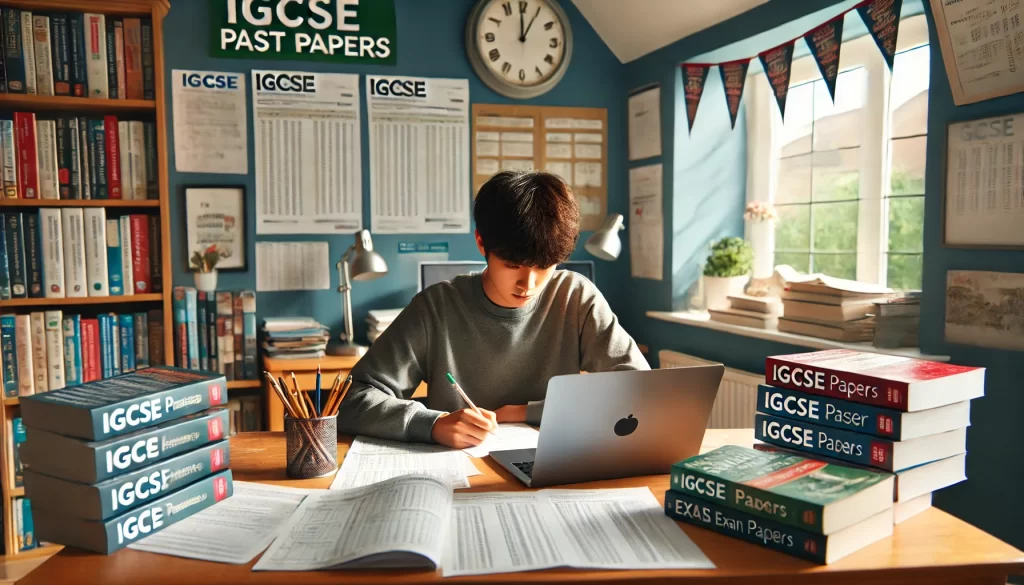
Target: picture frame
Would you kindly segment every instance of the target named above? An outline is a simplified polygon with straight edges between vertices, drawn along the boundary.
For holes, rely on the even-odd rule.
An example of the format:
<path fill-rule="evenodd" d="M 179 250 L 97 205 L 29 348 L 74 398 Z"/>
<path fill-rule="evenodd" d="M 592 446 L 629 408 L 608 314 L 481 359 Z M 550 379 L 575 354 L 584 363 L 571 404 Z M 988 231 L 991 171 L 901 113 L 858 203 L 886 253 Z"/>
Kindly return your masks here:
<path fill-rule="evenodd" d="M 245 185 L 217 185 L 215 186 L 189 186 L 184 188 L 186 235 L 186 246 L 185 255 L 187 263 L 194 252 L 207 249 L 210 245 L 217 245 L 227 251 L 227 256 L 222 257 L 215 267 L 219 271 L 247 271 L 246 212 L 245 208 L 246 190 Z M 190 263 L 188 269 L 193 270 Z"/>

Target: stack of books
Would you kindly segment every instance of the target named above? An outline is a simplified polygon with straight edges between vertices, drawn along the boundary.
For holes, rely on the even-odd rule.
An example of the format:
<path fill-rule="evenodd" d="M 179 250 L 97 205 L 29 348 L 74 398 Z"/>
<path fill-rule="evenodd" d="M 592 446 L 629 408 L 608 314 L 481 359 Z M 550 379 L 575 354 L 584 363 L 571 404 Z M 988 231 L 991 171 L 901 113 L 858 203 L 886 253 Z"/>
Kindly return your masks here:
<path fill-rule="evenodd" d="M 224 377 L 163 366 L 25 398 L 19 403 L 27 438 L 19 450 L 24 467 L 25 495 L 30 507 L 35 539 L 109 554 L 231 496 L 233 488 L 229 466 L 228 411 L 218 407 L 226 402 L 226 382 Z"/>
<path fill-rule="evenodd" d="M 897 297 L 874 303 L 875 327 L 873 341 L 875 347 L 884 348 L 917 347 L 919 343 L 920 309 L 920 292 L 914 292 Z"/>
<path fill-rule="evenodd" d="M 845 350 L 831 350 L 766 358 L 766 384 L 759 387 L 754 438 L 765 443 L 755 445 L 756 449 L 797 452 L 814 459 L 895 474 L 894 520 L 897 524 L 930 507 L 934 491 L 965 480 L 966 432 L 970 422 L 970 400 L 984 395 L 984 368 L 953 365 L 909 358 Z"/>
<path fill-rule="evenodd" d="M 846 342 L 868 342 L 872 340 L 874 328 L 874 303 L 892 297 L 893 291 L 889 288 L 825 276 L 819 276 L 811 280 L 789 283 L 782 295 L 783 305 L 783 316 L 778 319 L 778 331 Z"/>
<path fill-rule="evenodd" d="M 263 322 L 264 341 L 262 347 L 271 358 L 284 359 L 317 359 L 325 356 L 325 352 L 329 338 L 329 329 L 311 317 L 282 317 L 278 318 L 268 317 Z"/>
<path fill-rule="evenodd" d="M 762 329 L 775 329 L 778 324 L 778 318 L 782 311 L 782 307 L 778 297 L 771 296 L 759 297 L 747 295 L 728 295 L 730 306 L 724 309 L 709 309 L 710 320 L 725 323 Z"/>
<path fill-rule="evenodd" d="M 175 366 L 188 369 L 217 372 L 224 375 L 227 380 L 258 380 L 257 361 L 256 314 L 256 295 L 254 291 L 198 291 L 193 287 L 177 286 L 172 290 Z"/>
<path fill-rule="evenodd" d="M 798 455 L 764 452 L 740 446 L 725 446 L 672 465 L 670 487 L 665 496 L 665 510 L 669 517 L 819 563 L 830 563 L 893 533 L 893 479 L 891 475 L 812 460 Z"/>
<path fill-rule="evenodd" d="M 378 310 L 370 310 L 366 319 L 367 324 L 369 325 L 367 334 L 368 340 L 371 344 L 376 340 L 398 316 L 403 309 L 380 309 Z"/>

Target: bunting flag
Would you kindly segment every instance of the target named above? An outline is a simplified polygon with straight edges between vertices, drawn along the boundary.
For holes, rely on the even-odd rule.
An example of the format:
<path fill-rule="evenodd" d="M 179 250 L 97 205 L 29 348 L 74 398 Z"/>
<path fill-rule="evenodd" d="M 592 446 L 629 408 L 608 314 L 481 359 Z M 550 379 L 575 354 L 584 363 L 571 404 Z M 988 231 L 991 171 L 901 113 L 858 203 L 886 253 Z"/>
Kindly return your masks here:
<path fill-rule="evenodd" d="M 688 130 L 692 131 L 693 124 L 706 81 L 711 65 L 705 64 L 695 64 L 685 63 L 681 65 L 682 71 L 688 122 Z"/>
<path fill-rule="evenodd" d="M 880 50 L 891 72 L 892 70 L 896 51 L 898 30 L 901 10 L 902 0 L 869 0 L 860 4 L 856 8 L 876 44 Z"/>
<path fill-rule="evenodd" d="M 839 70 L 840 50 L 842 38 L 844 14 L 806 33 L 804 38 L 827 86 L 834 103 L 836 82 Z"/>
<path fill-rule="evenodd" d="M 740 105 L 750 60 L 750 58 L 723 63 L 719 64 L 719 69 L 725 93 L 732 126 L 734 128 Z"/>
<path fill-rule="evenodd" d="M 781 115 L 784 121 L 786 99 L 788 95 L 789 84 L 791 75 L 791 64 L 795 41 L 790 41 L 759 54 L 759 59 L 774 93 Z"/>

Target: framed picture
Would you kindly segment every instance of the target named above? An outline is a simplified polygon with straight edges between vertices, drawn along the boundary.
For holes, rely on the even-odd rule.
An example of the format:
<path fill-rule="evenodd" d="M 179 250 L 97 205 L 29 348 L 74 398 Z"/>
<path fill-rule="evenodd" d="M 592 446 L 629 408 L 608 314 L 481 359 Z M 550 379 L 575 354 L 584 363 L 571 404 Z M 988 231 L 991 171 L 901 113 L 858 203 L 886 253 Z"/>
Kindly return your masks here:
<path fill-rule="evenodd" d="M 945 340 L 949 342 L 983 347 L 1024 351 L 1024 273 L 1008 273 L 984 271 L 950 270 L 947 274 L 945 327 Z"/>
<path fill-rule="evenodd" d="M 186 229 L 186 257 L 192 270 L 190 259 L 195 252 L 205 251 L 211 246 L 216 246 L 221 257 L 216 266 L 217 270 L 247 270 L 245 233 L 246 229 L 245 212 L 245 186 L 221 186 L 199 187 L 185 187 Z"/>

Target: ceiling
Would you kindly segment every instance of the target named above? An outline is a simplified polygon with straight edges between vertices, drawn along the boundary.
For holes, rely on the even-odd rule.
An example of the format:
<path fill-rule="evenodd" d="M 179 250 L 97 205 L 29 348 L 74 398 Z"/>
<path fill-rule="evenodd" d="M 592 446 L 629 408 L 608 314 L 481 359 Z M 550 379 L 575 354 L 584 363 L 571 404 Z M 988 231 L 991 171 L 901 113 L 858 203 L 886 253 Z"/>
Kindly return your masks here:
<path fill-rule="evenodd" d="M 629 62 L 695 33 L 738 15 L 767 2 L 767 0 L 572 0 L 590 24 L 619 60 L 624 63 Z"/>

